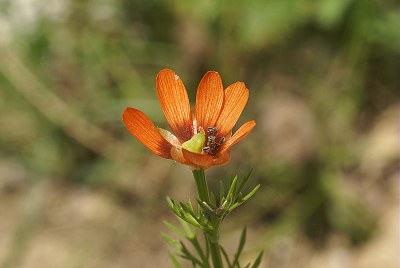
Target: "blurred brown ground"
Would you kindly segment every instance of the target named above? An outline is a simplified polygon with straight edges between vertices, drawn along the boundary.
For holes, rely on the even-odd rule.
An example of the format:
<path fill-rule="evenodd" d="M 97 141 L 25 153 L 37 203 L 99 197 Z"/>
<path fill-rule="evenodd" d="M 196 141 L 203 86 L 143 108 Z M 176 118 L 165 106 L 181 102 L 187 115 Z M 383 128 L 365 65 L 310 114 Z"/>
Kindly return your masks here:
<path fill-rule="evenodd" d="M 245 82 L 250 91 L 250 100 L 238 124 L 254 118 L 258 125 L 248 138 L 233 148 L 229 165 L 208 170 L 210 185 L 215 190 L 220 179 L 226 182 L 232 171 L 242 176 L 254 167 L 252 183 L 263 185 L 255 197 L 229 217 L 223 227 L 222 244 L 233 253 L 243 225 L 247 225 L 249 236 L 242 262 L 253 260 L 261 248 L 265 251 L 262 267 L 299 268 L 396 268 L 399 261 L 399 84 L 400 50 L 398 1 L 392 0 L 290 0 L 268 1 L 255 0 L 225 1 L 181 1 L 43 0 L 0 0 L 0 268 L 117 267 L 172 267 L 167 253 L 171 250 L 160 236 L 160 231 L 167 232 L 162 220 L 175 221 L 165 202 L 166 195 L 178 200 L 195 199 L 195 190 L 189 169 L 153 155 L 124 130 L 120 114 L 127 105 L 141 109 L 159 126 L 166 127 L 155 93 L 155 75 L 163 68 L 173 68 L 183 79 L 193 102 L 198 82 L 207 70 L 214 69 L 220 73 L 226 86 L 239 80 Z"/>

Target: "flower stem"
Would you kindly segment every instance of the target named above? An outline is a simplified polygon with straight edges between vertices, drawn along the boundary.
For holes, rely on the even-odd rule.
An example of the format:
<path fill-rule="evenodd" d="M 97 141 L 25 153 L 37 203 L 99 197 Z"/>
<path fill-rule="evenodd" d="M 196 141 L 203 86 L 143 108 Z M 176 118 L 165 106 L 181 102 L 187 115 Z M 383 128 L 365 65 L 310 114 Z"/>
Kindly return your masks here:
<path fill-rule="evenodd" d="M 212 261 L 214 268 L 222 268 L 222 260 L 220 250 L 219 242 L 213 242 L 209 239 L 207 237 L 207 241 L 209 244 Z"/>
<path fill-rule="evenodd" d="M 209 192 L 207 182 L 205 176 L 204 170 L 202 167 L 201 169 L 192 171 L 194 176 L 199 198 L 202 202 L 206 202 L 208 204 L 210 200 L 209 199 Z"/>
<path fill-rule="evenodd" d="M 211 239 L 209 235 L 205 234 L 206 242 L 209 245 L 212 262 L 214 268 L 222 268 L 222 261 L 219 243 L 219 237 L 218 232 L 219 226 L 219 222 L 214 226 L 213 226 L 216 231 L 216 236 Z M 192 170 L 194 176 L 199 198 L 203 202 L 210 203 L 210 196 L 208 187 L 203 167 L 198 170 Z"/>

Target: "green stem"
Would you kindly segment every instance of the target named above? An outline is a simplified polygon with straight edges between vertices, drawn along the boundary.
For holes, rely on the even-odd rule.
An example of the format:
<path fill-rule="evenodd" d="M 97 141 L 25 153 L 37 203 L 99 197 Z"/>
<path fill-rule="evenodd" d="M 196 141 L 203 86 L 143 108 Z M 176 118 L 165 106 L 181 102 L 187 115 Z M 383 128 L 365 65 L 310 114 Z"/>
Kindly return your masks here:
<path fill-rule="evenodd" d="M 209 192 L 207 182 L 205 176 L 204 170 L 202 167 L 201 169 L 192 171 L 194 176 L 197 189 L 200 200 L 209 204 Z"/>
<path fill-rule="evenodd" d="M 204 253 L 198 241 L 196 235 L 195 237 L 192 241 L 192 243 L 198 253 L 200 257 L 203 262 L 204 268 L 209 268 L 209 262 L 207 254 L 204 254 Z"/>
<path fill-rule="evenodd" d="M 201 168 L 198 170 L 193 170 L 193 176 L 194 176 L 199 198 L 202 202 L 206 202 L 208 205 L 210 202 L 210 196 L 208 187 L 207 182 L 205 176 L 204 170 L 205 169 Z M 206 234 L 205 233 L 206 243 L 209 245 L 211 257 L 213 265 L 214 268 L 222 268 L 222 261 L 219 243 L 218 239 L 219 241 L 218 235 L 212 239 Z M 213 227 L 217 230 L 220 226 L 215 226 Z"/>
<path fill-rule="evenodd" d="M 211 240 L 207 238 L 207 242 L 209 243 L 212 261 L 214 268 L 222 268 L 222 261 L 220 249 L 219 243 L 218 241 L 214 243 L 215 242 L 209 241 Z"/>

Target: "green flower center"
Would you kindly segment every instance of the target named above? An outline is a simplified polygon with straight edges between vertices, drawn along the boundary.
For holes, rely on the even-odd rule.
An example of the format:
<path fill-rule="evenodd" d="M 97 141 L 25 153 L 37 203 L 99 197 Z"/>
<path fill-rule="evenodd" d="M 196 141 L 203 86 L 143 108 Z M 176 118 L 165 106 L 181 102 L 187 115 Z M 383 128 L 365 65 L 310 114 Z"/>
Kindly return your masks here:
<path fill-rule="evenodd" d="M 199 133 L 195 134 L 191 139 L 187 141 L 182 144 L 182 148 L 183 148 L 191 152 L 200 153 L 201 153 L 205 142 L 205 133 L 203 129 L 201 128 Z"/>

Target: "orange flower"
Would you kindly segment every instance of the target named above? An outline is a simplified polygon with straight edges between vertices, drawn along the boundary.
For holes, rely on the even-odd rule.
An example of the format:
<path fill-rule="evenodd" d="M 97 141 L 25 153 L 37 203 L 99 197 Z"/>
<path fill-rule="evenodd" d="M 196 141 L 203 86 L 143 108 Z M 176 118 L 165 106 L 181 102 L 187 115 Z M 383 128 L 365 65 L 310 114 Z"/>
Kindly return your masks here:
<path fill-rule="evenodd" d="M 127 107 L 123 113 L 123 120 L 126 127 L 138 140 L 157 155 L 168 159 L 172 159 L 183 164 L 188 165 L 197 169 L 201 167 L 205 169 L 215 165 L 221 165 L 227 163 L 230 158 L 230 148 L 246 136 L 256 124 L 254 120 L 245 123 L 231 136 L 231 132 L 246 104 L 248 99 L 248 90 L 242 82 L 237 82 L 229 86 L 224 90 L 221 78 L 217 72 L 211 70 L 205 74 L 198 87 L 196 98 L 196 105 L 192 112 L 184 84 L 174 71 L 167 69 L 160 71 L 156 79 L 156 85 L 159 101 L 165 117 L 173 133 L 163 129 L 157 128 L 145 114 L 139 110 Z"/>

